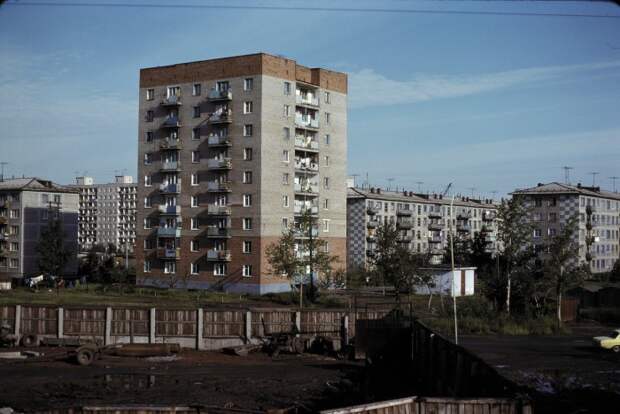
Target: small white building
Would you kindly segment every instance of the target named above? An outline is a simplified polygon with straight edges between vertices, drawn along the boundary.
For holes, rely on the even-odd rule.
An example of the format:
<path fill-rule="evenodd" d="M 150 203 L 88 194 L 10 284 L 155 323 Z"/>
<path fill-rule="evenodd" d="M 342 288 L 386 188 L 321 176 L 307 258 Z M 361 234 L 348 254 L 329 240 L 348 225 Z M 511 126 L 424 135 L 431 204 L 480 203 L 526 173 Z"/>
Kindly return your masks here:
<path fill-rule="evenodd" d="M 451 268 L 435 268 L 421 269 L 424 271 L 429 271 L 434 273 L 434 286 L 430 287 L 426 286 L 416 286 L 416 293 L 427 295 L 431 293 L 436 294 L 440 294 L 448 296 L 469 296 L 474 295 L 475 291 L 476 267 L 458 267 L 452 272 Z"/>

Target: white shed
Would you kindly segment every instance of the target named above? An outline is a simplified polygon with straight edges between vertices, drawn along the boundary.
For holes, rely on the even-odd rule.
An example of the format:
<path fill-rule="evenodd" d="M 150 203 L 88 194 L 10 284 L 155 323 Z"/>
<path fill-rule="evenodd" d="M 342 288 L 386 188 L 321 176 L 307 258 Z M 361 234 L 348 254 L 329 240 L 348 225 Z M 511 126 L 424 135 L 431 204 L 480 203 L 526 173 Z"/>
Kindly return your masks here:
<path fill-rule="evenodd" d="M 429 289 L 427 286 L 416 286 L 416 293 L 421 294 L 436 294 L 440 293 L 449 296 L 467 296 L 474 295 L 475 291 L 476 267 L 460 267 L 454 269 L 454 274 L 450 268 L 431 268 L 422 270 L 434 272 L 434 286 Z"/>

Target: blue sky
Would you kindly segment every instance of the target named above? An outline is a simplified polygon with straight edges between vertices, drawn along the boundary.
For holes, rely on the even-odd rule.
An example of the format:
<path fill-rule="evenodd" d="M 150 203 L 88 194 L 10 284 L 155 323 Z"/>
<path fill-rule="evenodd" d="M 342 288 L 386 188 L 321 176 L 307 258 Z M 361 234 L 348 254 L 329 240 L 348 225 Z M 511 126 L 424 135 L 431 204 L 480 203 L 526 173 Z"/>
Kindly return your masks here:
<path fill-rule="evenodd" d="M 371 185 L 386 185 L 391 177 L 393 186 L 417 189 L 419 180 L 423 190 L 439 191 L 450 181 L 460 193 L 489 196 L 493 190 L 503 195 L 515 188 L 563 179 L 562 165 L 572 165 L 571 182 L 592 183 L 591 171 L 598 171 L 597 184 L 611 188 L 609 177 L 620 173 L 620 19 L 426 14 L 233 9 L 191 9 L 17 6 L 0 6 L 0 124 L 0 161 L 8 161 L 5 174 L 48 177 L 62 184 L 85 172 L 103 183 L 119 171 L 135 175 L 137 163 L 137 101 L 139 68 L 263 51 L 293 58 L 303 65 L 327 67 L 349 73 L 349 174 L 359 174 L 358 184 L 368 175 Z M 358 1 L 318 1 L 312 4 L 323 7 L 546 12 L 620 15 L 620 7 L 611 4 L 418 1 L 389 0 L 382 2 Z M 303 6 L 309 3 L 294 0 L 287 2 L 251 0 L 209 1 L 184 0 L 182 4 L 274 5 Z M 147 3 L 173 4 L 153 0 Z"/>

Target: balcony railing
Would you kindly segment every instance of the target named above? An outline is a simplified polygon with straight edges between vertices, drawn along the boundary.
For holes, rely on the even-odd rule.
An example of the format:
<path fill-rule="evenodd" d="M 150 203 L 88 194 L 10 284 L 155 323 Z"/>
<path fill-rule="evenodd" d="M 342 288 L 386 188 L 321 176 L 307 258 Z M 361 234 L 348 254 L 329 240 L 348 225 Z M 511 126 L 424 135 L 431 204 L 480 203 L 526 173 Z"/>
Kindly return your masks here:
<path fill-rule="evenodd" d="M 212 238 L 227 238 L 231 237 L 231 229 L 226 227 L 208 226 L 207 229 L 207 237 Z"/>
<path fill-rule="evenodd" d="M 369 220 L 367 223 L 367 228 L 372 229 L 376 228 L 381 224 L 376 220 Z"/>
<path fill-rule="evenodd" d="M 209 249 L 207 252 L 207 260 L 210 261 L 230 261 L 231 259 L 231 254 L 230 250 L 221 250 Z"/>
<path fill-rule="evenodd" d="M 366 237 L 366 241 L 369 243 L 376 243 L 377 241 L 377 237 L 373 235 L 369 235 Z"/>
<path fill-rule="evenodd" d="M 429 236 L 428 238 L 428 242 L 431 243 L 440 243 L 442 242 L 442 238 L 439 236 Z"/>
<path fill-rule="evenodd" d="M 232 162 L 230 158 L 225 158 L 221 159 L 216 158 L 212 159 L 208 159 L 207 164 L 208 169 L 231 169 L 232 167 Z"/>
<path fill-rule="evenodd" d="M 319 168 L 319 167 L 318 163 L 314 162 L 296 161 L 295 162 L 295 169 L 299 170 L 315 172 L 318 172 Z"/>
<path fill-rule="evenodd" d="M 368 215 L 375 215 L 380 212 L 380 209 L 377 207 L 367 207 L 367 211 L 366 209 Z"/>
<path fill-rule="evenodd" d="M 432 231 L 438 231 L 443 229 L 443 225 L 440 223 L 435 222 L 431 222 L 428 226 L 428 229 Z"/>
<path fill-rule="evenodd" d="M 435 256 L 439 255 L 443 255 L 443 250 L 439 248 L 429 248 L 428 252 L 429 252 L 430 255 L 434 255 Z"/>
<path fill-rule="evenodd" d="M 411 229 L 413 226 L 413 222 L 410 220 L 401 220 L 396 222 L 396 224 L 399 229 Z"/>
<path fill-rule="evenodd" d="M 376 251 L 373 249 L 367 249 L 366 251 L 366 255 L 369 257 L 375 257 L 376 255 Z"/>
<path fill-rule="evenodd" d="M 164 128 L 177 128 L 181 127 L 181 123 L 179 118 L 175 116 L 168 116 L 161 126 Z"/>
<path fill-rule="evenodd" d="M 301 184 L 297 183 L 294 186 L 294 191 L 298 193 L 311 194 L 317 194 L 318 192 L 318 183 L 314 184 L 310 183 Z"/>
<path fill-rule="evenodd" d="M 209 120 L 210 123 L 228 123 L 232 122 L 232 110 L 228 109 L 226 110 L 220 111 L 214 112 L 214 113 L 210 115 Z"/>
<path fill-rule="evenodd" d="M 300 148 L 305 150 L 309 150 L 318 151 L 319 149 L 319 145 L 318 141 L 310 140 L 306 138 L 302 137 L 295 137 L 295 146 L 296 148 Z"/>
<path fill-rule="evenodd" d="M 180 170 L 181 166 L 181 165 L 180 161 L 163 161 L 160 170 L 163 171 L 176 171 Z"/>
<path fill-rule="evenodd" d="M 182 143 L 180 139 L 176 139 L 166 138 L 160 142 L 160 150 L 178 150 L 182 149 Z"/>
<path fill-rule="evenodd" d="M 302 105 L 306 105 L 316 107 L 320 106 L 319 105 L 319 99 L 317 96 L 307 95 L 296 95 L 296 104 Z"/>
<path fill-rule="evenodd" d="M 496 217 L 496 213 L 491 211 L 484 211 L 482 215 L 482 220 L 485 221 L 491 221 L 495 219 Z"/>
<path fill-rule="evenodd" d="M 159 185 L 160 191 L 161 193 L 170 194 L 177 194 L 181 192 L 181 183 L 172 184 L 168 184 L 164 183 Z"/>
<path fill-rule="evenodd" d="M 319 123 L 318 119 L 309 116 L 296 113 L 295 120 L 296 125 L 297 125 L 304 128 L 311 128 L 318 129 L 319 127 Z"/>
<path fill-rule="evenodd" d="M 207 183 L 207 191 L 214 192 L 229 192 L 232 190 L 231 187 L 231 182 L 227 181 L 222 182 L 218 181 L 211 181 Z"/>
<path fill-rule="evenodd" d="M 428 217 L 431 218 L 443 218 L 443 213 L 440 211 L 429 211 L 428 213 Z"/>
<path fill-rule="evenodd" d="M 410 243 L 413 239 L 414 238 L 410 235 L 406 235 L 404 236 L 400 236 L 397 240 L 397 242 L 402 243 Z"/>
<path fill-rule="evenodd" d="M 181 213 L 181 206 L 175 205 L 170 206 L 164 205 L 159 205 L 158 209 L 160 213 L 160 214 L 175 215 L 180 215 Z"/>
<path fill-rule="evenodd" d="M 207 211 L 209 215 L 217 215 L 226 216 L 231 215 L 231 208 L 230 206 L 222 205 L 217 205 L 212 204 L 208 205 L 208 211 Z"/>
<path fill-rule="evenodd" d="M 219 90 L 214 88 L 208 91 L 207 98 L 210 101 L 215 101 L 232 100 L 232 91 L 231 89 L 223 90 Z"/>
<path fill-rule="evenodd" d="M 160 259 L 168 259 L 179 260 L 181 256 L 181 249 L 179 248 L 158 248 L 157 251 L 157 257 Z"/>
<path fill-rule="evenodd" d="M 210 135 L 208 138 L 208 145 L 211 146 L 228 146 L 232 145 L 230 140 L 228 136 Z"/>
<path fill-rule="evenodd" d="M 413 211 L 408 209 L 404 209 L 400 208 L 402 209 L 397 209 L 396 214 L 399 216 L 405 216 L 410 217 L 413 213 Z"/>
<path fill-rule="evenodd" d="M 310 235 L 314 238 L 318 237 L 319 231 L 317 227 L 313 227 L 310 232 L 306 229 L 303 229 L 295 228 L 294 233 L 295 237 L 298 238 L 308 238 L 311 236 Z"/>
<path fill-rule="evenodd" d="M 467 212 L 461 212 L 457 213 L 457 219 L 460 220 L 467 220 L 471 218 L 471 213 Z"/>
<path fill-rule="evenodd" d="M 472 228 L 470 224 L 458 224 L 457 222 L 457 231 L 463 232 L 467 232 L 471 231 Z"/>
<path fill-rule="evenodd" d="M 180 96 L 173 95 L 168 97 L 164 98 L 161 103 L 162 106 L 179 106 L 182 104 Z"/>
<path fill-rule="evenodd" d="M 294 214 L 298 214 L 300 215 L 305 213 L 308 212 L 311 214 L 318 214 L 318 206 L 317 206 L 316 206 L 294 205 Z"/>
<path fill-rule="evenodd" d="M 177 238 L 181 237 L 181 228 L 177 227 L 158 227 L 157 232 L 157 236 L 160 237 L 173 238 L 171 237 Z"/>
<path fill-rule="evenodd" d="M 490 226 L 486 225 L 481 228 L 481 232 L 486 233 L 491 233 L 495 230 Z"/>

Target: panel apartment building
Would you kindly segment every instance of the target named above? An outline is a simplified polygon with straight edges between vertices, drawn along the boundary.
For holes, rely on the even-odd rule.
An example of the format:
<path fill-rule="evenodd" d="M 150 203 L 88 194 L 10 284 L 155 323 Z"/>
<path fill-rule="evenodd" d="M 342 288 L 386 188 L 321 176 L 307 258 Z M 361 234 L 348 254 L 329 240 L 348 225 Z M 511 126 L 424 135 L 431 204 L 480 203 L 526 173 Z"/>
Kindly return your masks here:
<path fill-rule="evenodd" d="M 339 256 L 341 268 L 345 266 L 346 246 L 347 75 L 343 73 L 301 66 L 293 60 L 261 53 L 143 69 L 140 73 L 138 222 L 136 257 L 138 264 L 138 283 L 160 285 L 176 278 L 185 286 L 193 288 L 220 288 L 231 291 L 259 294 L 290 290 L 290 281 L 279 275 L 273 275 L 265 256 L 265 249 L 280 237 L 284 229 L 292 225 L 298 226 L 301 213 L 308 209 L 315 215 L 318 225 L 311 231 L 326 240 L 330 253 Z"/>
<path fill-rule="evenodd" d="M 492 253 L 497 250 L 497 205 L 490 200 L 482 200 L 459 197 L 455 198 L 452 212 L 450 208 L 451 198 L 444 198 L 436 194 L 418 194 L 406 191 L 401 192 L 387 191 L 377 188 L 364 189 L 358 188 L 348 188 L 348 210 L 347 223 L 348 229 L 347 264 L 348 268 L 365 268 L 372 263 L 375 253 L 377 239 L 376 234 L 377 228 L 384 223 L 394 223 L 399 231 L 399 242 L 416 252 L 430 254 L 434 264 L 441 263 L 442 256 L 449 246 L 450 224 L 455 237 L 473 238 L 476 232 L 484 232 L 488 251 Z"/>
<path fill-rule="evenodd" d="M 48 220 L 51 214 L 59 214 L 63 225 L 66 246 L 77 254 L 78 205 L 78 195 L 75 190 L 55 184 L 50 181 L 37 178 L 20 178 L 0 181 L 0 245 L 2 252 L 0 256 L 0 280 L 17 279 L 39 275 L 37 247 L 41 233 L 48 226 Z M 77 274 L 77 256 L 75 255 L 65 268 L 64 276 Z"/>
<path fill-rule="evenodd" d="M 75 185 L 69 186 L 79 191 L 79 219 L 78 240 L 80 251 L 86 251 L 97 244 L 107 245 L 111 244 L 121 251 L 133 251 L 135 243 L 137 192 L 137 185 L 131 176 L 116 176 L 114 183 L 95 184 L 93 177 L 77 177 Z"/>
<path fill-rule="evenodd" d="M 553 182 L 547 184 L 539 183 L 536 187 L 517 190 L 512 193 L 512 197 L 522 199 L 530 211 L 530 218 L 535 227 L 533 237 L 534 244 L 542 250 L 542 245 L 547 242 L 549 237 L 557 234 L 570 217 L 577 215 L 578 219 L 578 234 L 574 235 L 579 247 L 579 260 L 583 263 L 588 263 L 593 273 L 609 272 L 619 258 L 620 208 L 620 194 L 602 190 L 598 187 L 590 187 L 579 184 L 577 186 Z"/>

